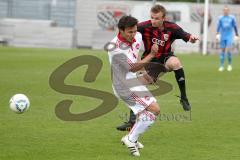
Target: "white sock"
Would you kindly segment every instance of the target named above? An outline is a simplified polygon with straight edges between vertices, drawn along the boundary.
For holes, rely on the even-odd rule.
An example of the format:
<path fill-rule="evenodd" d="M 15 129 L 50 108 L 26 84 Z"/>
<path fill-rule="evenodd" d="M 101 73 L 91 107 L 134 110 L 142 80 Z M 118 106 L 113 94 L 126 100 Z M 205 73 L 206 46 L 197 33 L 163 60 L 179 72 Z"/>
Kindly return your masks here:
<path fill-rule="evenodd" d="M 155 119 L 155 115 L 152 113 L 148 111 L 142 111 L 144 112 L 140 114 L 137 119 L 133 127 L 129 133 L 128 136 L 130 141 L 132 142 L 136 142 L 138 139 L 139 135 L 143 133 L 154 123 Z"/>

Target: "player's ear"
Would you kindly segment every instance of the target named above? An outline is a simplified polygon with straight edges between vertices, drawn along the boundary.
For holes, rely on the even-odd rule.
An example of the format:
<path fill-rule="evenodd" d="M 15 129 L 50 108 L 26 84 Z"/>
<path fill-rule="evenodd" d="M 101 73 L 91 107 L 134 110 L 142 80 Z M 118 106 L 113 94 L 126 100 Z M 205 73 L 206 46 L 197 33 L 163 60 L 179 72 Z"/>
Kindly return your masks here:
<path fill-rule="evenodd" d="M 164 20 L 166 20 L 166 15 L 163 15 L 162 18 Z"/>
<path fill-rule="evenodd" d="M 125 32 L 124 31 L 123 29 L 119 29 L 119 31 L 121 34 Z"/>

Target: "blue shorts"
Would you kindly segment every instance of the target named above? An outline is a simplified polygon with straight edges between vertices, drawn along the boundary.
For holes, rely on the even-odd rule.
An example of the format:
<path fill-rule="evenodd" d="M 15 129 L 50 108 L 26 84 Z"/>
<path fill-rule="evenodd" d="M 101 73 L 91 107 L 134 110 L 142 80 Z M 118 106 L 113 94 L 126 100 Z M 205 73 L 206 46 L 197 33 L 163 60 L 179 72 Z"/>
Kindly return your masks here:
<path fill-rule="evenodd" d="M 225 40 L 221 40 L 220 43 L 220 48 L 228 48 L 232 47 L 233 41 L 232 39 L 223 39 Z"/>

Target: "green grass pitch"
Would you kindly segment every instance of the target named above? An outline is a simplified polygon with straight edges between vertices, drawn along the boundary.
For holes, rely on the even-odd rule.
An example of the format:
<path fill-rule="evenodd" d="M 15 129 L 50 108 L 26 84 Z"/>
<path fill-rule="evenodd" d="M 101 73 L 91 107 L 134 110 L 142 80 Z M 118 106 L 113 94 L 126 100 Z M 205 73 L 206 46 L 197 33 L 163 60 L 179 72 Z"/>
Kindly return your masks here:
<path fill-rule="evenodd" d="M 93 55 L 99 58 L 103 61 L 103 67 L 99 75 L 94 83 L 87 83 L 82 80 L 85 73 L 86 67 L 79 68 L 73 71 L 65 81 L 69 84 L 85 86 L 109 92 L 112 92 L 110 76 L 110 69 L 107 54 L 103 51 L 94 51 L 85 49 L 75 50 L 37 49 L 9 48 L 1 47 L 0 53 L 0 160 L 41 160 L 43 159 L 52 160 L 129 160 L 135 158 L 130 156 L 128 150 L 120 144 L 120 138 L 127 133 L 117 131 L 115 127 L 125 121 L 125 115 L 129 111 L 122 101 L 113 111 L 95 119 L 83 122 L 79 122 L 63 121 L 56 117 L 55 112 L 55 107 L 58 102 L 64 99 L 70 99 L 74 100 L 71 109 L 72 113 L 79 113 L 91 110 L 97 106 L 102 101 L 85 97 L 73 95 L 65 95 L 57 92 L 50 88 L 49 83 L 49 78 L 52 72 L 59 66 L 71 58 L 83 55 Z M 137 159 L 146 160 L 240 160 L 240 90 L 240 59 L 238 55 L 233 56 L 233 71 L 229 72 L 225 71 L 221 73 L 217 71 L 219 62 L 217 55 L 203 56 L 196 54 L 189 55 L 178 55 L 184 65 L 187 82 L 187 91 L 192 107 L 191 118 L 188 113 L 185 113 L 179 103 L 178 99 L 175 95 L 179 95 L 173 72 L 164 75 L 163 79 L 169 82 L 173 85 L 173 90 L 165 95 L 157 97 L 159 103 L 161 108 L 161 114 L 167 116 L 159 118 L 156 122 L 139 140 L 146 146 L 140 152 L 142 156 Z M 17 114 L 12 112 L 9 108 L 9 98 L 16 93 L 23 93 L 27 95 L 31 102 L 30 110 L 23 114 Z M 182 115 L 187 119 L 177 120 L 171 116 Z"/>

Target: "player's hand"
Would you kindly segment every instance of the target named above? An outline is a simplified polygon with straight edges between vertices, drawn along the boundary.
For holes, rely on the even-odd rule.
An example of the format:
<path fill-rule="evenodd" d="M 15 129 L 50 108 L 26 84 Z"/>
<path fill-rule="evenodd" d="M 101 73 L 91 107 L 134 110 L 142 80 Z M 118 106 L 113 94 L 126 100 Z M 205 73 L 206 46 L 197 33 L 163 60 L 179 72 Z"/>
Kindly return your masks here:
<path fill-rule="evenodd" d="M 235 42 L 239 41 L 239 36 L 235 36 L 234 39 Z"/>
<path fill-rule="evenodd" d="M 153 44 L 151 48 L 151 52 L 150 55 L 151 53 L 154 57 L 158 52 L 158 50 L 159 48 L 157 44 Z"/>
<path fill-rule="evenodd" d="M 199 38 L 195 36 L 191 35 L 189 39 L 189 42 L 194 43 L 198 40 L 199 40 Z"/>
<path fill-rule="evenodd" d="M 220 41 L 220 34 L 217 34 L 216 36 L 216 40 L 219 41 Z"/>

